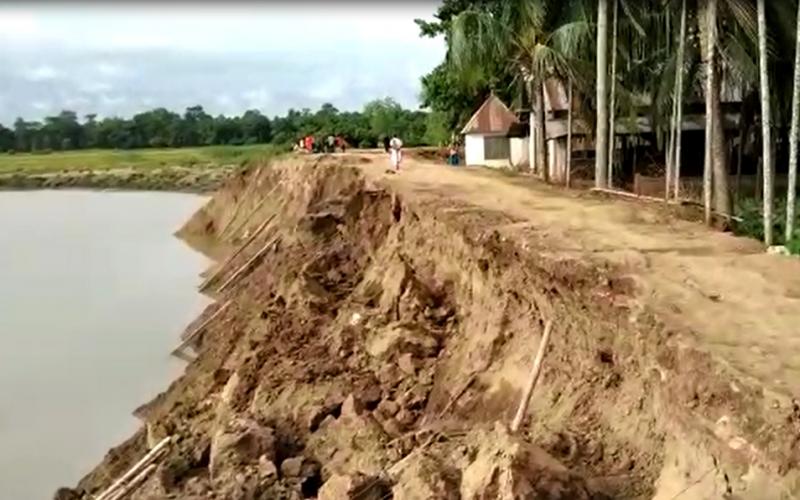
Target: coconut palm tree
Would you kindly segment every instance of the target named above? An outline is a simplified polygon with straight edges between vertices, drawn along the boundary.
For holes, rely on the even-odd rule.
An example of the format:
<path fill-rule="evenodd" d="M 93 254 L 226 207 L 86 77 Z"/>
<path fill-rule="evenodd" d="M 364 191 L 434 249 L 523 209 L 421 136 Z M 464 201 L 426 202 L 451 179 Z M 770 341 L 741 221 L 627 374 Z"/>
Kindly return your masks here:
<path fill-rule="evenodd" d="M 675 132 L 674 151 L 672 158 L 672 171 L 674 184 L 673 193 L 673 197 L 678 201 L 680 194 L 681 156 L 682 151 L 681 144 L 682 139 L 683 107 L 684 90 L 683 85 L 685 55 L 686 37 L 686 23 L 687 17 L 686 4 L 686 0 L 682 0 L 681 4 L 680 25 L 678 42 L 677 65 L 677 74 L 675 88 L 675 105 L 676 111 L 674 128 Z"/>
<path fill-rule="evenodd" d="M 608 162 L 608 93 L 607 89 L 608 71 L 607 53 L 608 49 L 608 0 L 598 0 L 597 33 L 597 54 L 596 58 L 597 78 L 597 96 L 596 100 L 597 110 L 597 117 L 595 149 L 595 186 L 599 188 L 607 188 Z"/>
<path fill-rule="evenodd" d="M 787 195 L 787 206 L 785 238 L 787 242 L 793 238 L 794 233 L 797 180 L 797 166 L 798 142 L 800 139 L 800 2 L 798 2 L 798 9 L 796 21 L 796 30 L 795 55 L 791 117 L 791 123 L 789 139 L 789 165 Z"/>
<path fill-rule="evenodd" d="M 609 186 L 613 186 L 615 141 L 616 137 L 615 131 L 616 109 L 616 90 L 617 68 L 618 14 L 619 0 L 612 0 L 614 3 L 613 7 L 612 22 L 611 74 L 610 93 L 609 126 L 608 161 L 609 164 L 608 181 Z"/>
<path fill-rule="evenodd" d="M 764 0 L 757 0 L 758 18 L 759 64 L 761 106 L 762 139 L 763 173 L 764 178 L 763 185 L 763 209 L 764 231 L 764 242 L 768 245 L 772 245 L 773 239 L 772 211 L 773 205 L 773 169 L 772 150 L 771 129 L 772 125 L 770 103 L 770 92 L 767 53 L 767 36 L 766 17 Z"/>
<path fill-rule="evenodd" d="M 705 71 L 705 140 L 703 182 L 704 216 L 706 224 L 711 225 L 712 182 L 713 160 L 713 129 L 715 122 L 713 115 L 715 110 L 714 101 L 714 90 L 717 86 L 715 80 L 716 76 L 715 59 L 717 28 L 717 0 L 706 0 L 706 17 L 705 21 L 706 33 L 704 47 Z"/>

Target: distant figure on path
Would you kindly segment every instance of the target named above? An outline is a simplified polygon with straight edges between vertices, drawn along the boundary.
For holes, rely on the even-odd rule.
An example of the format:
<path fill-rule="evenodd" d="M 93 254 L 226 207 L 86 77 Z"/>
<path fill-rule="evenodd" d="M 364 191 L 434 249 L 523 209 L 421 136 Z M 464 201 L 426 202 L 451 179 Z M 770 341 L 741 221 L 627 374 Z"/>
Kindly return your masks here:
<path fill-rule="evenodd" d="M 313 137 L 309 135 L 310 136 L 306 136 L 305 141 L 305 148 L 309 153 L 313 152 L 314 141 Z"/>
<path fill-rule="evenodd" d="M 402 159 L 402 149 L 403 143 L 398 137 L 394 136 L 390 140 L 390 157 L 392 166 L 396 172 L 399 172 Z"/>
<path fill-rule="evenodd" d="M 333 135 L 329 135 L 326 139 L 326 152 L 330 153 L 334 153 L 335 151 L 335 144 L 336 140 L 334 136 Z"/>
<path fill-rule="evenodd" d="M 383 139 L 383 144 L 385 152 L 387 152 L 388 153 L 390 149 L 390 142 L 391 140 L 389 136 L 385 136 Z"/>
<path fill-rule="evenodd" d="M 337 135 L 336 138 L 336 146 L 340 149 L 342 153 L 344 153 L 346 149 L 346 143 L 343 137 Z"/>
<path fill-rule="evenodd" d="M 458 149 L 455 143 L 451 143 L 449 150 L 448 160 L 448 164 L 452 166 L 457 166 L 459 163 Z"/>

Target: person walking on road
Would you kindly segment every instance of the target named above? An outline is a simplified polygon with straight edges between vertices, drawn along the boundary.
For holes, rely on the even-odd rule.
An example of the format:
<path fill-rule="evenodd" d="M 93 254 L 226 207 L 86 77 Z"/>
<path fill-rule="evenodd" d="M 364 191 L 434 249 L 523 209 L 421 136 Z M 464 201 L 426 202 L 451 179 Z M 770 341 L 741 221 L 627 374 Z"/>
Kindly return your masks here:
<path fill-rule="evenodd" d="M 397 136 L 393 136 L 391 139 L 389 144 L 390 148 L 390 158 L 392 166 L 395 172 L 399 172 L 402 159 L 402 148 L 403 144 L 401 140 Z"/>
<path fill-rule="evenodd" d="M 390 145 L 391 139 L 389 136 L 385 136 L 383 139 L 383 145 L 385 152 L 389 153 L 390 151 Z"/>

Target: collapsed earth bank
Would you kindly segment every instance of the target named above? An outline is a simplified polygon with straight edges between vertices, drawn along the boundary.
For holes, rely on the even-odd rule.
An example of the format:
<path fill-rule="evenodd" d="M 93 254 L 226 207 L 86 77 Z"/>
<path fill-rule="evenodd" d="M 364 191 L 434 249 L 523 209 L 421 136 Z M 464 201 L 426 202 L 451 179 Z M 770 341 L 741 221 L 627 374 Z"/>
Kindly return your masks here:
<path fill-rule="evenodd" d="M 137 434 L 115 449 L 73 490 L 60 490 L 61 499 L 102 492 L 165 436 L 173 436 L 173 445 L 155 469 L 127 499 L 349 499 L 676 498 L 778 498 L 790 490 L 798 453 L 792 422 L 768 420 L 764 395 L 703 353 L 688 346 L 637 299 L 636 282 L 622 269 L 592 258 L 563 257 L 547 250 L 545 237 L 532 242 L 515 237 L 513 217 L 434 196 L 401 196 L 383 183 L 367 181 L 362 169 L 382 168 L 357 155 L 281 159 L 235 175 L 183 228 L 181 236 L 219 261 L 204 284 L 218 299 L 186 332 L 217 314 L 198 334 L 184 375 L 136 413 L 145 423 Z M 555 325 L 539 382 L 522 429 L 512 434 L 507 427 L 519 403 L 546 320 Z"/>

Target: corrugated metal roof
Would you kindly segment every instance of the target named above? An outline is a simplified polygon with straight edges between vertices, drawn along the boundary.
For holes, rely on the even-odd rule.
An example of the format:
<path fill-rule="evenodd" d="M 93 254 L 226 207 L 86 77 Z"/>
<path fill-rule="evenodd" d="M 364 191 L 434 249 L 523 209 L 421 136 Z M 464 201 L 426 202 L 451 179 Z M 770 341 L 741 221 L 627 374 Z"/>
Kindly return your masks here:
<path fill-rule="evenodd" d="M 516 115 L 496 96 L 492 93 L 481 106 L 473 115 L 461 131 L 462 134 L 506 134 L 511 126 L 513 124 L 518 122 Z"/>

